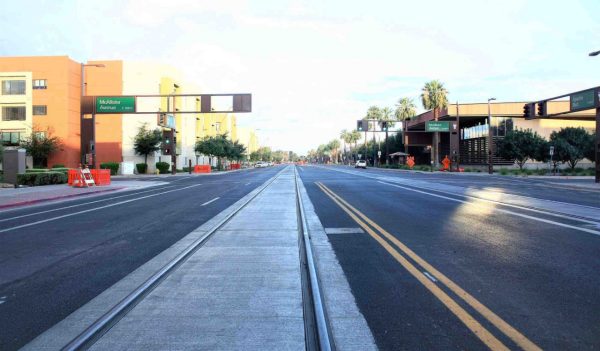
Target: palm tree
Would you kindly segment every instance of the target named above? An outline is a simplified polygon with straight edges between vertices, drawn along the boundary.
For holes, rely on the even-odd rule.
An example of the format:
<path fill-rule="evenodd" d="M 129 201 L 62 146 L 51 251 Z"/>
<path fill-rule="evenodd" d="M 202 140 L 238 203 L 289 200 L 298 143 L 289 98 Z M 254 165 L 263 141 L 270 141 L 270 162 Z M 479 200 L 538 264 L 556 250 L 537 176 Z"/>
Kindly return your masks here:
<path fill-rule="evenodd" d="M 330 141 L 327 146 L 331 152 L 335 164 L 337 164 L 338 160 L 338 158 L 340 143 L 338 139 L 334 139 Z"/>
<path fill-rule="evenodd" d="M 406 121 L 412 118 L 416 115 L 416 106 L 411 98 L 404 97 L 399 99 L 396 105 L 395 116 L 397 121 L 402 121 L 402 142 L 404 145 L 404 135 L 405 125 Z M 405 152 L 409 152 L 408 151 L 405 145 L 404 150 Z"/>
<path fill-rule="evenodd" d="M 384 107 L 381 111 L 380 122 L 383 128 L 384 124 L 385 126 L 385 144 L 386 146 L 384 158 L 387 166 L 388 163 L 388 156 L 389 152 L 388 141 L 388 131 L 391 126 L 392 128 L 393 120 L 393 113 L 392 109 L 388 107 Z"/>
<path fill-rule="evenodd" d="M 433 80 L 424 84 L 421 96 L 423 108 L 433 110 L 434 118 L 437 122 L 439 109 L 446 108 L 448 103 L 447 98 L 448 92 L 441 81 Z M 434 164 L 437 166 L 439 162 L 438 148 L 439 132 L 435 132 L 434 137 L 432 151 Z"/>
<path fill-rule="evenodd" d="M 381 118 L 382 114 L 382 110 L 378 107 L 374 105 L 369 107 L 366 114 L 365 119 L 371 120 L 375 120 L 379 121 Z M 373 143 L 375 143 L 375 128 L 373 128 Z M 365 149 L 367 145 L 367 141 L 366 132 L 365 134 Z M 375 155 L 373 158 L 373 165 L 375 165 Z M 369 158 L 365 155 L 366 161 Z M 369 123 L 371 125 L 372 125 L 370 121 Z"/>
<path fill-rule="evenodd" d="M 350 143 L 354 143 L 354 146 L 355 152 L 358 152 L 357 146 L 357 142 L 361 139 L 361 134 L 359 131 L 355 130 L 350 133 L 349 140 Z M 358 160 L 358 156 L 357 157 L 356 155 L 355 160 Z"/>
<path fill-rule="evenodd" d="M 350 134 L 346 129 L 343 129 L 340 133 L 340 138 L 344 143 L 344 145 L 342 149 L 343 150 L 342 153 L 345 154 L 346 154 L 346 147 L 348 143 L 348 139 Z"/>
<path fill-rule="evenodd" d="M 396 105 L 395 116 L 397 121 L 404 121 L 408 120 L 412 118 L 416 115 L 416 106 L 412 99 L 404 97 L 399 99 Z"/>

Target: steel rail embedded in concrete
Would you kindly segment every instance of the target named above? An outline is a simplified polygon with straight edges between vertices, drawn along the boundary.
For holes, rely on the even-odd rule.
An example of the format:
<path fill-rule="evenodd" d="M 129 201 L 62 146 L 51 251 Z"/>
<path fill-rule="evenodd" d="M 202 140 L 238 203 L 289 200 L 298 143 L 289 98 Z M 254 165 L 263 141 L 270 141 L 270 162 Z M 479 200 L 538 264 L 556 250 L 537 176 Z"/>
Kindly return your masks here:
<path fill-rule="evenodd" d="M 223 226 L 240 211 L 260 194 L 286 170 L 284 169 L 278 173 L 266 183 L 262 187 L 258 192 L 248 199 L 237 209 L 229 214 L 219 222 L 203 236 L 194 242 L 172 260 L 165 265 L 147 280 L 91 325 L 78 336 L 66 345 L 62 350 L 79 350 L 86 349 L 91 345 L 132 308 L 140 301 L 172 272 L 183 263 L 195 252 L 219 229 Z"/>
<path fill-rule="evenodd" d="M 309 279 L 310 295 L 312 302 L 314 316 L 316 324 L 316 331 L 318 342 L 318 349 L 326 351 L 335 350 L 335 346 L 333 340 L 330 336 L 330 330 L 324 306 L 315 263 L 308 231 L 308 226 L 301 194 L 298 184 L 298 175 L 296 167 L 294 167 L 294 175 L 297 204 L 299 211 L 299 217 L 300 227 L 302 234 L 303 252 L 305 256 Z"/>

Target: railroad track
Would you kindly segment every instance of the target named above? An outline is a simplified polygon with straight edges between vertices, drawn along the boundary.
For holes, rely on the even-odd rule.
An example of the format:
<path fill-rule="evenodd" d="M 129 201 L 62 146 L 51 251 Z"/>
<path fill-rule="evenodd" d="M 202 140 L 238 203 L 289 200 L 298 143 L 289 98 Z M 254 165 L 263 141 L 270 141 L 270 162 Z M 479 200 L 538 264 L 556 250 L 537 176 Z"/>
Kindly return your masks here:
<path fill-rule="evenodd" d="M 157 271 L 145 281 L 68 343 L 61 349 L 66 351 L 85 350 L 89 348 L 105 334 L 169 276 L 180 267 L 228 222 L 269 187 L 275 180 L 288 170 L 287 167 L 262 185 L 256 193 L 215 225 L 203 236 L 195 241 Z M 310 241 L 310 237 L 302 198 L 298 184 L 298 174 L 295 166 L 293 166 L 298 224 L 299 231 L 298 235 L 302 288 L 302 295 L 306 350 L 335 350 L 328 323 Z"/>

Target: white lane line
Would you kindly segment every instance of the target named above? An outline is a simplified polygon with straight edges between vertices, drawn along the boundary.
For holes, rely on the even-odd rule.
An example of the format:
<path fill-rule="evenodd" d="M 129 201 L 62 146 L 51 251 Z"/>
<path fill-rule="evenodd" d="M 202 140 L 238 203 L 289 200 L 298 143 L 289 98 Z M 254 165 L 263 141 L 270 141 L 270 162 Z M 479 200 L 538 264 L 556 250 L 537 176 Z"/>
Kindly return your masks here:
<path fill-rule="evenodd" d="M 419 188 L 455 196 L 459 196 L 481 201 L 499 204 L 507 207 L 511 207 L 533 212 L 539 213 L 559 218 L 591 224 L 598 224 L 598 222 L 583 218 L 575 217 L 568 214 L 552 212 L 551 210 L 547 210 L 527 207 L 500 201 L 488 199 L 471 195 L 455 193 L 424 186 L 418 186 Z M 398 182 L 391 177 L 384 177 L 386 178 L 368 176 L 360 173 L 340 170 L 335 170 L 335 171 L 377 180 L 381 183 L 391 185 L 390 182 L 396 183 Z M 579 207 L 584 207 L 594 209 L 600 209 L 600 208 L 570 203 L 563 203 L 562 204 Z M 517 195 L 521 197 L 541 201 L 556 202 L 552 200 L 541 199 L 522 195 Z M 385 178 L 385 181 L 380 180 Z"/>
<path fill-rule="evenodd" d="M 87 202 L 83 204 L 79 204 L 67 206 L 49 210 L 42 211 L 13 217 L 4 219 L 0 219 L 0 222 L 8 221 L 26 217 L 47 213 L 75 207 L 84 206 L 90 204 L 107 201 L 124 197 L 133 196 L 158 190 L 162 190 L 173 187 L 175 186 L 167 186 L 160 188 L 156 188 L 131 194 L 129 194 L 93 201 Z"/>
<path fill-rule="evenodd" d="M 249 182 L 244 185 L 246 186 L 251 184 L 251 182 L 250 182 Z"/>
<path fill-rule="evenodd" d="M 430 275 L 428 272 L 424 271 L 423 270 L 423 274 L 434 283 L 437 282 L 437 279 Z"/>
<path fill-rule="evenodd" d="M 219 199 L 221 197 L 217 197 L 209 201 L 202 204 L 201 206 L 205 206 Z"/>
<path fill-rule="evenodd" d="M 32 226 L 39 224 L 48 222 L 64 218 L 77 215 L 94 211 L 115 206 L 139 200 L 156 196 L 176 191 L 178 191 L 194 187 L 200 186 L 201 184 L 194 185 L 153 194 L 133 199 L 123 201 L 112 204 L 102 206 L 86 210 L 76 212 L 51 218 L 30 223 L 0 230 L 0 234 L 1 233 Z"/>
<path fill-rule="evenodd" d="M 343 228 L 333 228 L 329 227 L 331 228 L 325 228 L 325 233 L 329 235 L 330 234 L 364 234 L 364 232 L 361 228 L 357 227 Z"/>
<path fill-rule="evenodd" d="M 579 227 L 558 222 L 541 218 L 535 217 L 495 207 L 494 210 L 495 211 L 501 212 L 537 221 L 545 223 L 550 224 L 585 232 L 596 235 L 600 235 L 600 231 Z M 462 200 L 423 191 L 380 181 L 377 181 L 380 183 L 400 188 L 407 190 L 432 196 L 449 200 L 466 204 L 474 206 L 479 206 L 479 204 L 469 201 Z"/>

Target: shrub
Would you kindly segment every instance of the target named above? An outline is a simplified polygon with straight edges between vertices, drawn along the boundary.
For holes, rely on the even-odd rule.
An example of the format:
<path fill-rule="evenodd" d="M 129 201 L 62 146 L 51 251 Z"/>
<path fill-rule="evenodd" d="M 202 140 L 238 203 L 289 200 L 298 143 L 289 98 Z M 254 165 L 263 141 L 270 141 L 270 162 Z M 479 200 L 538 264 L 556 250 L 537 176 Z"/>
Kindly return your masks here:
<path fill-rule="evenodd" d="M 54 164 L 52 167 L 52 169 L 59 168 L 65 168 L 65 165 L 63 164 Z"/>
<path fill-rule="evenodd" d="M 43 172 L 45 173 L 37 172 L 21 174 L 17 175 L 17 182 L 19 185 L 38 186 L 54 184 L 63 184 L 67 182 L 67 177 L 66 173 L 49 171 L 50 172 Z"/>
<path fill-rule="evenodd" d="M 157 169 L 158 169 L 160 174 L 167 174 L 169 170 L 170 166 L 169 163 L 165 162 L 157 162 L 155 165 Z"/>
<path fill-rule="evenodd" d="M 509 170 L 504 168 L 500 169 L 499 173 L 502 175 L 507 175 L 509 174 Z"/>
<path fill-rule="evenodd" d="M 143 163 L 138 163 L 137 162 L 136 167 L 138 174 L 145 174 L 147 170 L 147 164 Z"/>
<path fill-rule="evenodd" d="M 113 162 L 105 162 L 100 164 L 100 168 L 103 169 L 110 169 L 110 174 L 113 175 L 117 175 L 119 168 L 119 163 Z"/>

